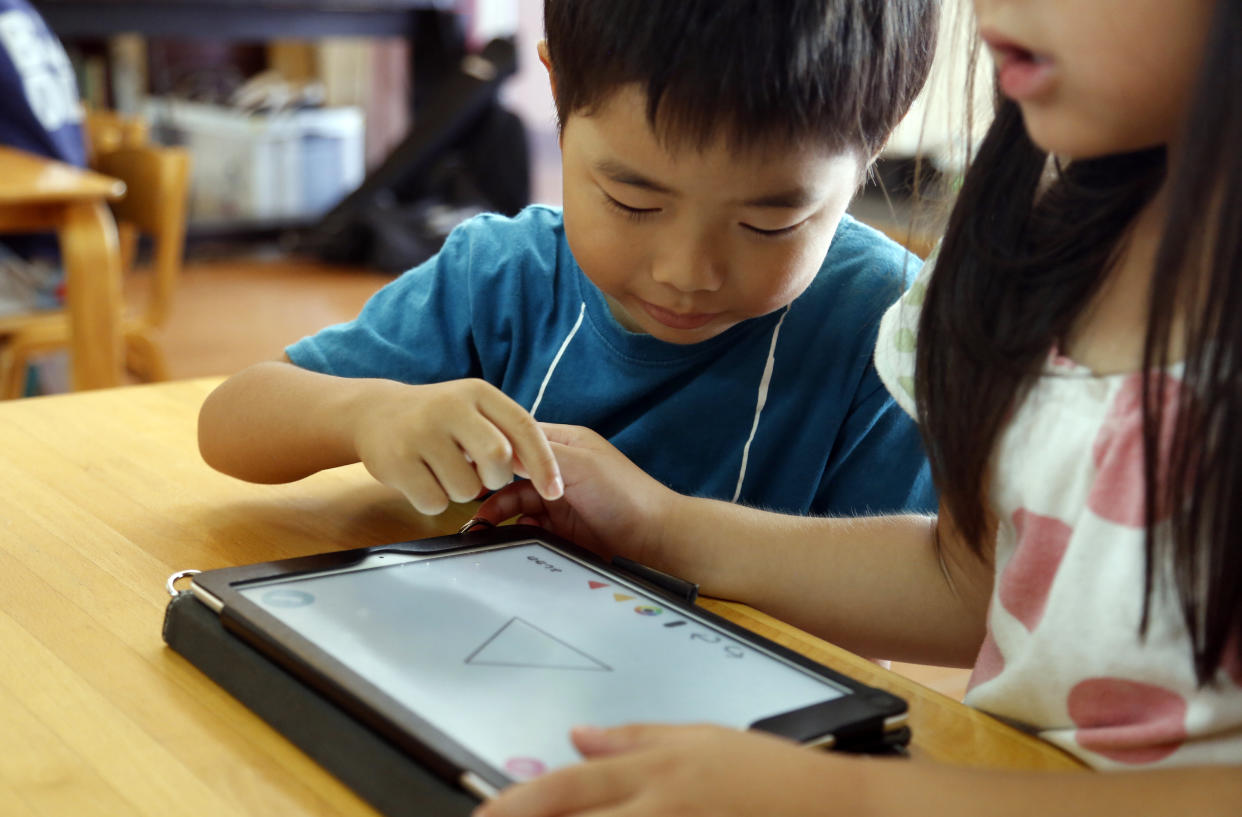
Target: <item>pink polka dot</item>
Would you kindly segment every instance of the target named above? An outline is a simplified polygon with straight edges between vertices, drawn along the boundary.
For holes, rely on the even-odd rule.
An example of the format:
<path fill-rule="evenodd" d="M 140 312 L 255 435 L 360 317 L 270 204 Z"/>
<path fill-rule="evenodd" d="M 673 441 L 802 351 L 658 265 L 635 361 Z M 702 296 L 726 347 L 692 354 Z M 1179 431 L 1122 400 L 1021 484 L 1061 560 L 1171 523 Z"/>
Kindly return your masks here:
<path fill-rule="evenodd" d="M 967 687 L 968 692 L 976 687 L 993 679 L 1003 671 L 1005 663 L 1004 658 L 997 645 L 989 628 L 978 654 Z"/>
<path fill-rule="evenodd" d="M 1000 576 L 997 592 L 1001 605 L 1030 631 L 1034 630 L 1044 612 L 1049 592 L 1065 553 L 1073 530 L 1061 520 L 1036 514 L 1020 508 L 1012 515 L 1017 538 L 1016 549 Z"/>
<path fill-rule="evenodd" d="M 1093 447 L 1093 459 L 1098 473 L 1088 496 L 1088 507 L 1100 517 L 1122 525 L 1141 528 L 1144 524 L 1146 494 L 1144 480 L 1142 429 L 1142 376 L 1137 374 L 1126 379 L 1119 391 Z M 1163 423 L 1159 441 L 1160 461 L 1166 462 L 1170 451 L 1179 407 L 1186 396 L 1180 380 L 1166 375 L 1159 375 L 1155 387 L 1164 406 Z M 1157 508 L 1157 522 L 1167 517 L 1170 509 Z"/>
<path fill-rule="evenodd" d="M 1171 755 L 1183 744 L 1187 736 L 1185 721 L 1187 703 L 1182 696 L 1166 688 L 1118 678 L 1092 678 L 1080 682 L 1071 689 L 1067 704 L 1070 717 L 1078 728 L 1076 740 L 1084 748 L 1120 763 L 1135 765 L 1153 763 Z"/>

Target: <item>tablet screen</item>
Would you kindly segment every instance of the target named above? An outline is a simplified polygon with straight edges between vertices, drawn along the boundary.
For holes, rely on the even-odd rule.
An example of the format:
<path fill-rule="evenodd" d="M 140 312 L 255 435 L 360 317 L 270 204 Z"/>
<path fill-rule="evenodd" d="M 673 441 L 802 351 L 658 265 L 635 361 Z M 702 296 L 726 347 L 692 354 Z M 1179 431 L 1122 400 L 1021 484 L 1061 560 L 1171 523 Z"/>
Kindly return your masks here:
<path fill-rule="evenodd" d="M 574 725 L 605 726 L 635 722 L 714 723 L 743 728 L 762 718 L 840 697 L 848 690 L 767 652 L 743 643 L 623 581 L 601 573 L 567 555 L 535 542 L 492 549 L 402 561 L 356 570 L 263 582 L 237 588 L 245 597 L 513 780 L 526 779 L 580 760 L 567 735 Z"/>

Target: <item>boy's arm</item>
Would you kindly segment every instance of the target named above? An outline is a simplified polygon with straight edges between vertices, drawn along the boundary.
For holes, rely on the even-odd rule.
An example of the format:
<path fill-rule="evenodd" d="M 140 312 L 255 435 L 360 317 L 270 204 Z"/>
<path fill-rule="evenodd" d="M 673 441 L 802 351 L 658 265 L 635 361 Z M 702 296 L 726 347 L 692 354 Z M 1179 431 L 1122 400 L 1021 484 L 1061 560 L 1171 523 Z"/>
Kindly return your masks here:
<path fill-rule="evenodd" d="M 294 481 L 326 468 L 359 461 L 353 431 L 368 403 L 375 403 L 375 392 L 387 387 L 388 381 L 354 378 L 339 378 L 308 371 L 291 364 L 286 356 L 283 360 L 254 364 L 228 379 L 208 396 L 199 413 L 198 438 L 201 455 L 210 466 L 227 474 L 253 482 L 278 483 Z"/>
<path fill-rule="evenodd" d="M 515 473 L 526 472 L 546 497 L 560 497 L 560 475 L 548 444 L 531 415 L 492 385 L 473 379 L 413 386 L 381 379 L 335 377 L 303 370 L 285 361 L 254 365 L 229 379 L 208 397 L 199 414 L 199 450 L 210 465 L 233 476 L 257 482 L 288 482 L 329 467 L 362 461 L 377 479 L 403 492 L 422 513 L 441 513 L 450 501 L 472 500 L 485 488 L 495 490 L 509 483 Z"/>
<path fill-rule="evenodd" d="M 456 227 L 437 254 L 374 293 L 356 320 L 327 328 L 288 347 L 284 363 L 262 363 L 233 376 L 208 399 L 200 415 L 200 447 L 205 459 L 219 470 L 252 481 L 275 482 L 295 480 L 327 467 L 361 461 L 377 479 L 403 492 L 420 511 L 436 514 L 450 502 L 473 499 L 484 489 L 499 489 L 517 473 L 528 473 L 548 496 L 559 496 L 556 468 L 547 443 L 530 414 L 497 388 L 506 371 L 515 311 L 494 308 L 494 304 L 514 304 L 531 269 L 556 232 L 548 227 L 548 213 L 512 220 L 481 216 Z"/>

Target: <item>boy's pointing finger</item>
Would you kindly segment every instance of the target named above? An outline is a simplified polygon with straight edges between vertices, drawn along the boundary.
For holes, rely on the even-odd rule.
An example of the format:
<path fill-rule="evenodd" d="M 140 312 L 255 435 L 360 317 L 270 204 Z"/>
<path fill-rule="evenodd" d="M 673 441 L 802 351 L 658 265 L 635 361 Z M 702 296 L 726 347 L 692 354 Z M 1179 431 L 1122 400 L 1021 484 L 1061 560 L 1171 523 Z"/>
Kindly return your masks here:
<path fill-rule="evenodd" d="M 557 462 L 549 442 L 540 429 L 533 423 L 523 429 L 526 433 L 512 437 L 515 459 L 529 476 L 530 481 L 543 498 L 549 500 L 560 499 L 564 493 L 564 485 Z"/>
<path fill-rule="evenodd" d="M 540 426 L 526 410 L 506 396 L 500 395 L 504 399 L 480 405 L 479 409 L 512 443 L 514 468 L 520 467 L 527 473 L 532 484 L 545 499 L 551 500 L 560 499 L 564 491 L 561 475 L 549 442 Z"/>

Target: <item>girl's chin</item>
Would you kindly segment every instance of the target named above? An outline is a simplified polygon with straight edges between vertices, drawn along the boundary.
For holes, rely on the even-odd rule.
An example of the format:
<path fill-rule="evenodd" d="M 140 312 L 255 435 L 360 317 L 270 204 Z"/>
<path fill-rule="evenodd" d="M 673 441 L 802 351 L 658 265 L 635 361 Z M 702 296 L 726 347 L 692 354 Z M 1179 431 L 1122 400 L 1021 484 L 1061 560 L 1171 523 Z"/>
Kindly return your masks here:
<path fill-rule="evenodd" d="M 1104 133 L 1077 122 L 1070 122 L 1065 115 L 1055 115 L 1034 105 L 1021 105 L 1028 135 L 1033 143 L 1043 151 L 1066 160 L 1087 160 L 1140 151 L 1160 146 L 1166 143 L 1156 139 L 1141 140 L 1134 132 Z"/>

